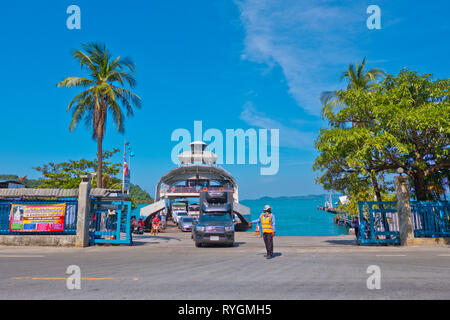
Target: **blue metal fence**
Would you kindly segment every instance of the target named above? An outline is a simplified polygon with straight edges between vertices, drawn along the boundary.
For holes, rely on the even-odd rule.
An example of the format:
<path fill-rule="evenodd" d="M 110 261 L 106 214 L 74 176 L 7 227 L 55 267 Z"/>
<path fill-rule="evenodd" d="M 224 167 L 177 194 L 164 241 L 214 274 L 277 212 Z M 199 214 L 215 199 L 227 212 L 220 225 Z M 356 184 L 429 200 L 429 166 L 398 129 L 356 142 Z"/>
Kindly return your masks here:
<path fill-rule="evenodd" d="M 396 202 L 359 202 L 359 229 L 357 233 L 357 239 L 360 244 L 400 244 L 400 239 L 398 218 Z M 450 237 L 450 204 L 448 201 L 436 202 L 422 202 L 412 201 L 411 204 L 414 232 L 415 237 L 420 238 Z"/>
<path fill-rule="evenodd" d="M 359 220 L 359 228 L 357 236 L 358 242 L 362 244 L 399 244 L 400 242 L 399 227 L 396 202 L 358 202 L 360 215 Z"/>
<path fill-rule="evenodd" d="M 450 237 L 450 203 L 446 200 L 441 202 L 412 202 L 411 205 L 413 220 L 415 237 L 429 237 L 433 238 L 438 237 Z"/>
<path fill-rule="evenodd" d="M 76 235 L 77 215 L 78 204 L 77 199 L 44 200 L 30 200 L 4 199 L 0 199 L 0 235 Z M 66 203 L 66 207 L 64 227 L 64 231 L 36 232 L 11 232 L 10 229 L 11 204 L 36 205 L 43 205 L 58 204 L 62 203 Z"/>
<path fill-rule="evenodd" d="M 91 208 L 92 218 L 90 226 L 90 240 L 91 244 L 113 243 L 116 244 L 132 244 L 131 231 L 131 201 L 113 201 L 97 200 L 93 199 L 91 202 Z"/>

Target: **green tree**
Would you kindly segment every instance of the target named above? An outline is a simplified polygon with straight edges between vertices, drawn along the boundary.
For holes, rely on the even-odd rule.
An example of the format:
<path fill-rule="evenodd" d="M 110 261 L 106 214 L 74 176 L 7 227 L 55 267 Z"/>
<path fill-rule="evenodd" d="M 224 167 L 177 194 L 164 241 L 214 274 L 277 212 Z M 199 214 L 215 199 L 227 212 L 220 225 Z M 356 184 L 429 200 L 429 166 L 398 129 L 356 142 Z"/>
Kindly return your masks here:
<path fill-rule="evenodd" d="M 338 107 L 344 107 L 346 104 L 346 99 L 343 95 L 343 92 L 356 91 L 368 91 L 375 86 L 377 80 L 385 77 L 386 75 L 381 69 L 373 68 L 366 72 L 366 59 L 365 57 L 360 65 L 357 61 L 356 65 L 350 64 L 347 70 L 341 76 L 340 80 L 347 80 L 347 87 L 345 91 L 327 91 L 322 93 L 321 100 L 323 107 L 322 113 L 324 117 L 329 119 L 331 125 L 345 128 L 346 124 L 350 122 L 352 127 L 355 126 L 360 126 L 358 127 L 369 125 L 369 122 L 366 118 L 366 113 L 348 113 L 349 118 L 331 120 L 333 111 Z M 382 187 L 378 184 L 377 174 L 371 169 L 375 165 L 370 161 L 363 170 L 367 171 L 374 190 L 377 201 L 382 201 Z"/>
<path fill-rule="evenodd" d="M 52 162 L 42 165 L 44 166 L 33 168 L 43 175 L 41 182 L 38 187 L 43 188 L 78 189 L 81 180 L 81 176 L 84 175 L 92 176 L 97 168 L 97 159 L 93 160 L 82 159 L 80 160 L 70 160 L 66 162 L 56 164 Z M 121 150 L 115 148 L 113 151 L 105 151 L 102 156 L 103 168 L 103 178 L 102 185 L 108 189 L 120 189 L 121 187 L 122 180 L 115 177 L 121 171 L 121 164 L 105 161 Z M 97 187 L 97 180 L 93 180 L 93 187 Z"/>
<path fill-rule="evenodd" d="M 138 185 L 130 184 L 130 195 L 133 201 L 133 203 L 140 204 L 150 204 L 154 202 L 154 199 L 144 190 L 139 186 Z"/>
<path fill-rule="evenodd" d="M 102 145 L 105 134 L 107 116 L 110 112 L 117 131 L 124 133 L 124 115 L 121 108 L 126 109 L 128 117 L 133 116 L 133 107 L 141 108 L 141 98 L 129 90 L 124 87 L 128 85 L 131 89 L 135 88 L 136 82 L 134 77 L 135 69 L 135 65 L 131 59 L 118 57 L 113 58 L 105 46 L 95 43 L 86 44 L 82 44 L 84 51 L 76 49 L 73 53 L 73 58 L 79 62 L 82 69 L 86 68 L 89 73 L 89 78 L 76 76 L 68 77 L 56 85 L 59 87 L 81 87 L 85 90 L 76 95 L 70 103 L 68 107 L 68 111 L 72 110 L 72 120 L 69 129 L 74 130 L 79 122 L 84 118 L 86 125 L 92 126 L 93 137 L 97 142 L 97 184 L 99 188 L 103 188 L 102 179 L 103 175 L 102 150 Z"/>
<path fill-rule="evenodd" d="M 356 66 L 354 64 L 350 64 L 347 71 L 343 72 L 340 79 L 341 81 L 346 80 L 347 82 L 347 90 L 368 90 L 375 84 L 376 80 L 380 79 L 385 77 L 387 75 L 381 69 L 375 68 L 365 71 L 366 67 L 366 59 L 365 57 L 360 65 L 357 61 Z M 322 92 L 320 100 L 321 100 L 323 106 L 322 113 L 325 116 L 329 112 L 333 112 L 337 107 L 345 105 L 345 103 L 340 97 L 337 93 L 337 91 L 326 91 Z"/>
<path fill-rule="evenodd" d="M 317 181 L 323 184 L 325 188 L 345 192 L 353 196 L 366 192 L 369 188 L 369 181 L 375 179 L 380 182 L 378 193 L 380 196 L 390 188 L 384 181 L 386 174 L 393 173 L 401 167 L 411 179 L 412 191 L 418 200 L 428 200 L 432 198 L 428 188 L 432 185 L 448 183 L 450 132 L 450 100 L 449 95 L 450 79 L 433 80 L 432 75 L 420 75 L 413 71 L 403 70 L 396 76 L 387 76 L 383 82 L 376 84 L 370 90 L 352 89 L 335 92 L 345 106 L 337 112 L 329 112 L 325 115 L 331 126 L 322 129 L 316 144 L 319 155 L 314 164 L 314 169 L 322 172 Z M 346 128 L 336 124 L 345 123 L 352 120 L 363 124 Z"/>

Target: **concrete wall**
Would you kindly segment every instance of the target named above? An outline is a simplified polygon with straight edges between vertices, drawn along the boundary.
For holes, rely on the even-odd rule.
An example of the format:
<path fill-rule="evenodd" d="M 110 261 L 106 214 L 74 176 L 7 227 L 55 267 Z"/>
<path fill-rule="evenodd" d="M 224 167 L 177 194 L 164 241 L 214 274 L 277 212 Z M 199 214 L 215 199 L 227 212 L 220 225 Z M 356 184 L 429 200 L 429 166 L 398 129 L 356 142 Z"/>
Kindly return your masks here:
<path fill-rule="evenodd" d="M 27 234 L 19 235 L 0 235 L 0 245 L 19 246 L 70 246 L 85 247 L 89 246 L 89 225 L 91 217 L 90 210 L 90 194 L 91 186 L 87 176 L 83 176 L 79 187 L 78 198 L 77 227 L 76 235 L 25 235 Z"/>
<path fill-rule="evenodd" d="M 74 235 L 0 235 L 0 245 L 15 246 L 75 246 L 76 236 Z"/>

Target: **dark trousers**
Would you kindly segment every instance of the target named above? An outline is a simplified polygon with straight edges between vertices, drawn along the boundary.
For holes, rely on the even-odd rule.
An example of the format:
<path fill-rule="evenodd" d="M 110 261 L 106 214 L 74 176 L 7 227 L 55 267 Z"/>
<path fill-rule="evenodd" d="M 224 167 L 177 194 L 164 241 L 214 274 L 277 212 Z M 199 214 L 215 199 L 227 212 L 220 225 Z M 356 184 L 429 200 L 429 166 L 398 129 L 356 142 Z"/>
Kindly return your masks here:
<path fill-rule="evenodd" d="M 267 253 L 267 255 L 272 256 L 273 254 L 273 234 L 271 233 L 264 233 L 263 236 L 264 241 Z"/>

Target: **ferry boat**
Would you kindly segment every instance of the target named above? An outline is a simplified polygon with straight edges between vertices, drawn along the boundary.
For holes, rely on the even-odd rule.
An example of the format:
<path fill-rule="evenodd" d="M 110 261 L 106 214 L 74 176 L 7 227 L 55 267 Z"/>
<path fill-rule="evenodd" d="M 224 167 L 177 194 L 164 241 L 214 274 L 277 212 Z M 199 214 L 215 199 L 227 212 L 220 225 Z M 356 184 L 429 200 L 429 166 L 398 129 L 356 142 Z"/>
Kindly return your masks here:
<path fill-rule="evenodd" d="M 250 209 L 239 203 L 238 185 L 234 177 L 227 171 L 216 164 L 217 159 L 217 155 L 211 152 L 206 150 L 207 144 L 201 141 L 196 141 L 190 144 L 191 150 L 181 153 L 178 157 L 180 164 L 178 167 L 168 172 L 160 178 L 156 186 L 155 197 L 155 202 L 148 206 L 141 208 L 140 214 L 143 219 L 149 219 L 158 213 L 164 211 L 170 215 L 172 211 L 174 203 L 186 203 L 186 211 L 194 211 L 198 206 L 201 191 L 231 191 L 233 194 L 233 209 L 236 231 L 243 231 L 248 229 L 248 221 L 250 221 Z"/>

